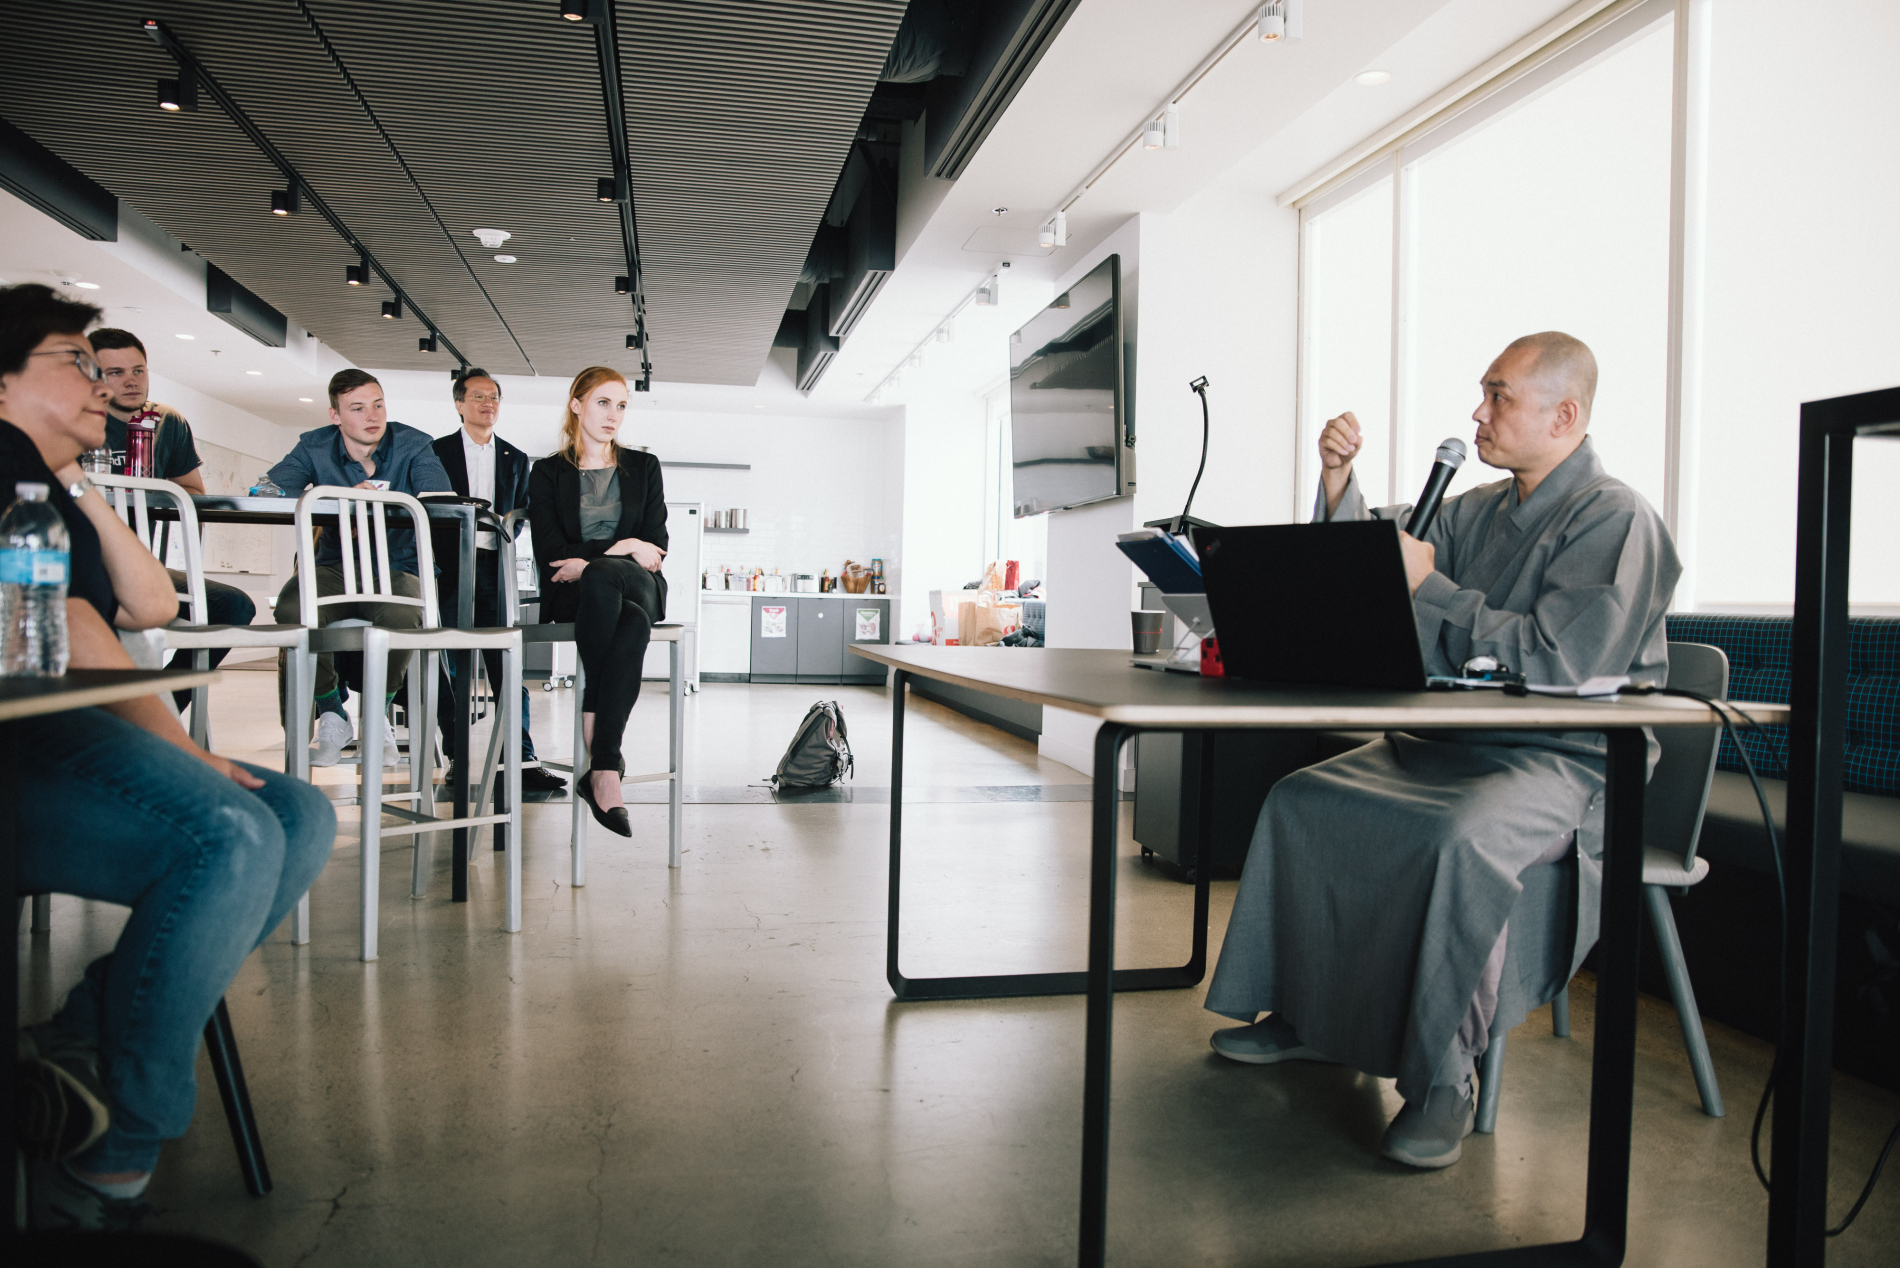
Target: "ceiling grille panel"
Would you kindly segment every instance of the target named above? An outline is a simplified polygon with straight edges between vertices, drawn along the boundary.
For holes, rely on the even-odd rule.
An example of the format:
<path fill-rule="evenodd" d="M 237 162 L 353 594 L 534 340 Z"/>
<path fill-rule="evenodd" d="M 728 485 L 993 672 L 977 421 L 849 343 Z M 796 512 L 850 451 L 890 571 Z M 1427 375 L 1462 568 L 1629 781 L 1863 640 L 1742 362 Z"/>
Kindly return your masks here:
<path fill-rule="evenodd" d="M 362 0 L 159 3 L 14 7 L 0 51 L 0 113 L 362 366 L 450 369 L 453 357 L 416 351 L 422 323 L 379 316 L 388 288 L 343 285 L 353 252 L 310 207 L 288 219 L 268 215 L 269 195 L 283 178 L 203 92 L 197 113 L 166 115 L 153 107 L 153 83 L 177 70 L 138 24 L 146 16 L 165 22 L 465 356 L 500 373 L 571 374 L 592 363 L 634 370 L 632 304 L 612 288 L 626 266 L 615 208 L 594 198 L 594 181 L 612 170 L 593 27 L 560 21 L 553 3 L 366 3 Z M 655 378 L 744 385 L 755 381 L 905 5 L 899 0 L 798 0 L 774 5 L 672 2 L 618 5 L 618 42 Z M 471 229 L 506 229 L 515 265 L 496 264 Z M 110 73 L 72 75 L 75 60 Z"/>

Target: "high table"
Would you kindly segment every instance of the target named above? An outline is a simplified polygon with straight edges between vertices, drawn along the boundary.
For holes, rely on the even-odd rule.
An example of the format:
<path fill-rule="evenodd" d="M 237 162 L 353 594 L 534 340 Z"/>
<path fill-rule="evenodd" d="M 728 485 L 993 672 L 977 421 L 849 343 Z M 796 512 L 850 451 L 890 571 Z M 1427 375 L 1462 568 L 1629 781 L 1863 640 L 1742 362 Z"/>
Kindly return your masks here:
<path fill-rule="evenodd" d="M 455 628 L 466 629 L 474 627 L 474 578 L 477 528 L 505 532 L 499 518 L 474 502 L 420 498 L 433 527 L 454 524 L 457 535 L 457 608 L 452 623 Z M 294 526 L 298 498 L 219 495 L 192 495 L 199 524 Z M 453 818 L 468 817 L 469 692 L 475 670 L 474 651 L 450 652 L 456 659 L 452 685 L 454 714 L 459 721 L 446 738 L 456 778 L 452 783 Z M 469 830 L 460 827 L 452 832 L 452 902 L 468 901 Z M 335 518 L 337 503 L 320 501 L 314 506 L 318 519 Z M 154 507 L 150 513 L 154 521 L 176 517 L 167 510 Z M 497 850 L 506 828 L 497 829 Z"/>
<path fill-rule="evenodd" d="M 31 718 L 210 684 L 221 678 L 217 671 L 177 670 L 73 670 L 61 678 L 0 678 L 0 855 L 0 902 L 8 928 L 0 965 L 0 1014 L 18 1022 L 18 895 L 19 722 Z M 10 1059 L 0 1063 L 0 1156 L 10 1163 L 17 1155 L 15 1063 Z"/>
<path fill-rule="evenodd" d="M 1641 911 L 1643 790 L 1647 780 L 1647 726 L 1718 724 L 1712 709 L 1674 697 L 1631 697 L 1615 703 L 1551 697 L 1509 697 L 1498 691 L 1400 693 L 1362 690 L 1278 687 L 1133 668 L 1128 653 L 1097 650 L 854 646 L 851 652 L 892 668 L 893 721 L 886 976 L 900 1001 L 1083 993 L 1087 995 L 1079 1265 L 1097 1268 L 1105 1261 L 1112 991 L 1191 987 L 1205 976 L 1211 833 L 1203 822 L 1196 879 L 1191 956 L 1186 965 L 1116 970 L 1113 963 L 1120 753 L 1129 738 L 1143 731 L 1181 732 L 1216 729 L 1597 731 L 1607 738 L 1606 833 L 1584 1231 L 1577 1241 L 1486 1252 L 1430 1261 L 1435 1264 L 1619 1264 L 1626 1247 Z M 905 687 L 913 675 L 1101 719 L 1094 744 L 1088 966 L 1085 972 L 1052 972 L 916 979 L 901 974 L 898 957 Z M 1763 725 L 1786 721 L 1784 705 L 1739 705 Z"/>

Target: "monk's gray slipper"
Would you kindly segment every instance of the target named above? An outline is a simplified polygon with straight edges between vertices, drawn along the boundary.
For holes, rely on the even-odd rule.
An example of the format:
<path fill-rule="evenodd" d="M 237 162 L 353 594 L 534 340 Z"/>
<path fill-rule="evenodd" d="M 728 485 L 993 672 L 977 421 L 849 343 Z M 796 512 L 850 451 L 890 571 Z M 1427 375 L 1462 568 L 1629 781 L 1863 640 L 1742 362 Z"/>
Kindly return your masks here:
<path fill-rule="evenodd" d="M 1439 1169 L 1451 1166 L 1461 1158 L 1462 1139 L 1473 1132 L 1475 1120 L 1475 1099 L 1468 1081 L 1463 1089 L 1434 1085 L 1428 1091 L 1427 1100 L 1423 1106 L 1407 1101 L 1388 1127 L 1383 1139 L 1381 1153 L 1387 1158 L 1419 1169 Z"/>
<path fill-rule="evenodd" d="M 1270 1064 L 1293 1060 L 1337 1064 L 1333 1059 L 1305 1045 L 1291 1025 L 1277 1014 L 1271 1015 L 1251 1025 L 1219 1030 L 1211 1038 L 1211 1045 L 1216 1052 L 1233 1061 L 1251 1064 Z"/>

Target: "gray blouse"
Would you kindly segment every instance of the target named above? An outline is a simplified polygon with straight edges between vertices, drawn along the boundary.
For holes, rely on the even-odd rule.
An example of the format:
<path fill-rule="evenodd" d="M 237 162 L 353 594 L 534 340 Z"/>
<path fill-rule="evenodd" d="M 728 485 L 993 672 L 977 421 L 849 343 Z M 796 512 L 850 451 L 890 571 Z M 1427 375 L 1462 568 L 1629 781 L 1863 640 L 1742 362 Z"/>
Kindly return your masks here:
<path fill-rule="evenodd" d="M 581 470 L 580 522 L 583 540 L 613 540 L 617 534 L 622 512 L 617 466 L 604 468 Z"/>

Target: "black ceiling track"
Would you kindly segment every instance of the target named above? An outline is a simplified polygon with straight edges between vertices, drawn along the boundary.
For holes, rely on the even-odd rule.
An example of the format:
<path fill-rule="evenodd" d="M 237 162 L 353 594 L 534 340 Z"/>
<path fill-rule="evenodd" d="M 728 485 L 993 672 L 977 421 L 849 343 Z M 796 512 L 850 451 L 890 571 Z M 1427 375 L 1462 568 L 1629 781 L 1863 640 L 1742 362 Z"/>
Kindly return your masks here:
<path fill-rule="evenodd" d="M 369 248 L 354 234 L 314 188 L 299 175 L 295 167 L 243 110 L 197 57 L 173 36 L 163 23 L 155 19 L 145 19 L 140 25 L 177 64 L 181 71 L 195 76 L 200 88 L 209 94 L 229 119 L 285 177 L 288 188 L 299 192 L 344 241 L 368 263 L 396 295 L 399 306 L 410 311 L 465 368 L 470 362 L 373 255 Z"/>
<path fill-rule="evenodd" d="M 631 162 L 625 119 L 625 103 L 617 42 L 617 23 L 614 0 L 594 0 L 589 6 L 589 18 L 594 25 L 615 192 L 631 289 L 643 380 L 639 389 L 648 390 L 653 368 L 651 361 L 651 338 L 646 326 L 645 279 L 641 265 L 637 217 L 632 195 Z"/>
<path fill-rule="evenodd" d="M 296 0 L 297 7 L 346 86 L 359 104 L 364 114 L 399 166 L 464 267 L 527 364 L 531 374 L 535 373 L 531 357 L 463 253 L 458 240 L 449 228 L 347 67 L 342 57 L 304 0 Z"/>

